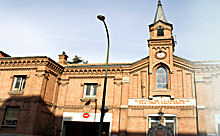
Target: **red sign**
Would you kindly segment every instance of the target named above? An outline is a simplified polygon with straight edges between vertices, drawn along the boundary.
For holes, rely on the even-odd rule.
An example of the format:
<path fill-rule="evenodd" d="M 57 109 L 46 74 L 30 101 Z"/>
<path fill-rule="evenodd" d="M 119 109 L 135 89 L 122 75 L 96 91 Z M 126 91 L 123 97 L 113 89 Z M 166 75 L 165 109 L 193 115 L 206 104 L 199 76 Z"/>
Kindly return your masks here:
<path fill-rule="evenodd" d="M 90 116 L 90 114 L 88 113 L 84 113 L 83 116 L 85 118 L 89 118 Z"/>

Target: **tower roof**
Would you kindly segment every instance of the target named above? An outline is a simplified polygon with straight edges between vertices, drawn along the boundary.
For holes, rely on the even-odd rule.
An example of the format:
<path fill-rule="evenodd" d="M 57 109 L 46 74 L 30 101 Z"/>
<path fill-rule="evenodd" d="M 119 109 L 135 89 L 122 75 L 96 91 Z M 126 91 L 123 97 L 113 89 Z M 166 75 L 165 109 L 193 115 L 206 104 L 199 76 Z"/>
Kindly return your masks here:
<path fill-rule="evenodd" d="M 162 22 L 168 23 L 165 16 L 162 6 L 161 2 L 162 1 L 158 0 L 157 10 L 156 13 L 155 18 L 153 23 L 155 23 L 159 21 L 164 21 Z"/>

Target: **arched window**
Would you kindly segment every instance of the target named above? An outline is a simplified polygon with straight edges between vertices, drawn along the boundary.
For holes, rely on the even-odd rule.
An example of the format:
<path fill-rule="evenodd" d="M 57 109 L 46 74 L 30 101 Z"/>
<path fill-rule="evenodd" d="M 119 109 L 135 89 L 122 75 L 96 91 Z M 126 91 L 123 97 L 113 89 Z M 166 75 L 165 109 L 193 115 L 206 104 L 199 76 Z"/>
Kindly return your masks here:
<path fill-rule="evenodd" d="M 167 72 L 166 68 L 165 68 L 161 66 L 158 68 L 157 67 L 156 74 L 156 88 L 159 89 L 168 89 L 168 79 Z"/>
<path fill-rule="evenodd" d="M 157 29 L 157 36 L 164 36 L 164 28 L 161 26 L 160 25 Z"/>

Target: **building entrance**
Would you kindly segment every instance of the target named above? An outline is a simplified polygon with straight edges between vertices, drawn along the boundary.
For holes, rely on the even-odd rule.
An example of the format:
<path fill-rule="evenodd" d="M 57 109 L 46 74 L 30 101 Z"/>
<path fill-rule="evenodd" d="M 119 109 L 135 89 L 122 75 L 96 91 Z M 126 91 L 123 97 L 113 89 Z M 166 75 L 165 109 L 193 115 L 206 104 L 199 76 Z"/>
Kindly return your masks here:
<path fill-rule="evenodd" d="M 65 128 L 65 136 L 95 136 L 99 135 L 99 122 L 76 122 L 70 121 L 66 121 L 64 122 Z M 109 134 L 109 130 L 110 124 L 111 123 L 107 122 L 102 123 L 104 124 L 103 126 L 104 136 L 108 136 Z"/>
<path fill-rule="evenodd" d="M 147 136 L 174 136 L 173 132 L 172 131 L 169 127 L 164 126 L 160 124 L 157 124 L 157 125 L 153 127 L 148 130 Z"/>

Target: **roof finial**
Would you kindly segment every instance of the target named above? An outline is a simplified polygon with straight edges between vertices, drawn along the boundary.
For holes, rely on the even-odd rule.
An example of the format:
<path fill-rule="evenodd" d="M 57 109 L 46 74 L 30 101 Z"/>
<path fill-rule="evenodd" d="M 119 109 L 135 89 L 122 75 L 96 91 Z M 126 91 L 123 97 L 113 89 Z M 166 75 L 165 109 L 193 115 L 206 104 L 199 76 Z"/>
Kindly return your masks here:
<path fill-rule="evenodd" d="M 161 2 L 162 1 L 158 0 L 158 5 L 156 6 L 162 6 Z"/>

